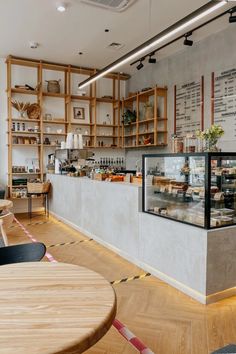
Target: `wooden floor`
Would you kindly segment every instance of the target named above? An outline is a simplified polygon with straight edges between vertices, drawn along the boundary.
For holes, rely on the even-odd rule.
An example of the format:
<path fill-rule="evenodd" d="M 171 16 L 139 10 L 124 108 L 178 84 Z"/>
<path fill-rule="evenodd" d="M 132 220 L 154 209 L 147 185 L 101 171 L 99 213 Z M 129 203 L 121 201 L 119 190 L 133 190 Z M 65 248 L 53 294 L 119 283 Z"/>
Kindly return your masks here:
<path fill-rule="evenodd" d="M 207 354 L 230 343 L 236 343 L 236 297 L 206 306 L 200 304 L 156 278 L 151 276 L 143 279 L 119 284 L 114 286 L 117 295 L 118 305 L 117 318 L 123 323 L 156 354 Z M 145 273 L 143 270 L 128 262 L 94 241 L 71 245 L 67 245 L 49 248 L 48 250 L 58 261 L 85 266 L 100 273 L 107 279 L 111 281 Z M 37 240 L 43 242 L 48 246 L 60 243 L 83 240 L 85 236 L 53 218 L 47 219 L 41 216 L 32 218 L 31 224 L 26 215 L 17 215 L 18 220 L 20 220 Z M 134 354 L 138 352 L 112 327 L 105 337 L 91 349 L 85 354 Z M 31 242 L 15 222 L 8 232 L 9 244 Z"/>

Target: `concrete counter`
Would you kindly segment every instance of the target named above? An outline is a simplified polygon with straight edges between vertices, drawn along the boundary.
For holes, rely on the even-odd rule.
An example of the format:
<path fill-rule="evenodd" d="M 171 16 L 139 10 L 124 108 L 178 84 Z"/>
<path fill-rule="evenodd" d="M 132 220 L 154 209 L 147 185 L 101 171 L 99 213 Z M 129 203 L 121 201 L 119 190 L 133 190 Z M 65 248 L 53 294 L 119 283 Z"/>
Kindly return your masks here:
<path fill-rule="evenodd" d="M 87 178 L 70 177 L 58 175 L 47 175 L 52 183 L 52 193 L 50 203 L 50 208 L 53 215 L 124 257 L 142 268 L 203 303 L 210 303 L 235 293 L 236 277 L 236 227 L 229 227 L 210 231 L 141 212 L 143 187 L 131 184 L 115 182 L 103 182 L 91 180 Z"/>

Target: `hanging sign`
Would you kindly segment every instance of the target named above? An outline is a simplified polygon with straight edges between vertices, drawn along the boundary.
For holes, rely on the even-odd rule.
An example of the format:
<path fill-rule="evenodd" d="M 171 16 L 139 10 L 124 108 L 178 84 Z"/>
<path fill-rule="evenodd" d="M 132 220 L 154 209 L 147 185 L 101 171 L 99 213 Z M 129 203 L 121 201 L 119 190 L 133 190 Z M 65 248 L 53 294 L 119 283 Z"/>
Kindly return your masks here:
<path fill-rule="evenodd" d="M 236 68 L 228 70 L 214 73 L 212 73 L 212 123 L 214 124 L 221 125 L 225 132 L 222 140 L 227 141 L 232 141 L 236 140 Z"/>
<path fill-rule="evenodd" d="M 182 137 L 191 134 L 195 134 L 196 130 L 200 130 L 204 129 L 203 125 L 204 119 L 204 76 L 198 81 L 193 81 L 179 85 L 175 85 L 175 125 L 174 129 L 176 135 Z"/>

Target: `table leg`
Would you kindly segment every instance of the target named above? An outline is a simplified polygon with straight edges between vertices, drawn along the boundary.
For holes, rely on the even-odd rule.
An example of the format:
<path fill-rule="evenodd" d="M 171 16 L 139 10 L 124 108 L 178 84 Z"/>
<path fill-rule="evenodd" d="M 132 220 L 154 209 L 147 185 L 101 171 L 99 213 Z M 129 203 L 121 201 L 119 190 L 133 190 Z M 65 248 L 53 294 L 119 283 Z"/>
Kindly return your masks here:
<path fill-rule="evenodd" d="M 30 220 L 32 217 L 32 202 L 31 195 L 29 195 L 28 198 L 28 213 Z"/>
<path fill-rule="evenodd" d="M 48 194 L 46 194 L 47 210 L 47 217 L 49 217 L 49 201 Z"/>

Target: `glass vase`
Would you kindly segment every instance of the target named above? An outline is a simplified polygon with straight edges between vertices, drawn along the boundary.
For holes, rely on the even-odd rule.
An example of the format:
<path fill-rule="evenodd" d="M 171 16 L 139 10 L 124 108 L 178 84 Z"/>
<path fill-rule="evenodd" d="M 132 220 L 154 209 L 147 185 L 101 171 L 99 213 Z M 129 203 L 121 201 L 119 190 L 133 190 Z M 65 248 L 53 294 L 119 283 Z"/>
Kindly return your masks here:
<path fill-rule="evenodd" d="M 212 139 L 207 139 L 209 140 L 205 140 L 204 149 L 205 152 L 218 152 L 217 141 L 216 139 L 210 140 Z"/>

